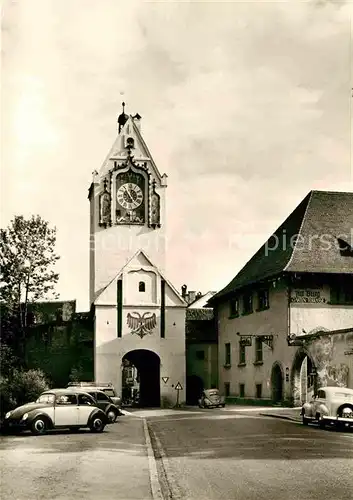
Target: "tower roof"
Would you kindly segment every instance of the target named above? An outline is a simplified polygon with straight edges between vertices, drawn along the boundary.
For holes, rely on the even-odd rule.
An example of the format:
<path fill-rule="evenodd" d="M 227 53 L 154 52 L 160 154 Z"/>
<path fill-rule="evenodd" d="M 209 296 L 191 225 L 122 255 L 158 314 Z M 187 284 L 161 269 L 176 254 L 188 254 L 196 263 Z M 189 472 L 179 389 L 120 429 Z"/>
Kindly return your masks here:
<path fill-rule="evenodd" d="M 114 166 L 114 162 L 118 161 L 126 161 L 128 154 L 126 141 L 128 141 L 131 136 L 134 139 L 132 152 L 134 161 L 141 162 L 145 162 L 150 170 L 161 186 L 166 187 L 167 185 L 167 174 L 161 174 L 152 156 L 146 143 L 143 138 L 139 127 L 139 123 L 142 117 L 137 112 L 134 116 L 125 114 L 123 106 L 123 111 L 118 118 L 119 132 L 116 137 L 113 144 L 108 153 L 98 173 L 95 177 L 94 183 L 100 182 Z"/>

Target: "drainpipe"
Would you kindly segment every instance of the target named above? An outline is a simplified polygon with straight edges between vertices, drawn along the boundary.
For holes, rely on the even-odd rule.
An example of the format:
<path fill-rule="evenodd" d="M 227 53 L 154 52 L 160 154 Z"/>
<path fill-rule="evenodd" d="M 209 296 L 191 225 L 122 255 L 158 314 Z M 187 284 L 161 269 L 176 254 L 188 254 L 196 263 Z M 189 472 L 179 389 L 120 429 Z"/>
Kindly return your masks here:
<path fill-rule="evenodd" d="M 292 291 L 290 275 L 288 280 L 287 278 L 285 281 L 287 284 L 287 339 L 289 339 L 289 336 L 291 332 L 291 319 L 290 315 L 291 311 L 291 289 Z M 286 385 L 286 389 L 285 391 L 286 395 L 286 399 L 292 402 L 294 400 L 292 392 L 292 373 L 290 373 L 289 376 L 289 381 Z"/>
<path fill-rule="evenodd" d="M 207 363 L 208 361 L 208 387 L 211 388 L 212 386 L 212 349 L 213 345 L 209 343 L 208 347 L 208 351 L 207 355 L 208 357 Z"/>
<path fill-rule="evenodd" d="M 288 338 L 291 332 L 291 322 L 290 317 L 291 291 L 292 289 L 290 280 L 285 280 L 288 281 L 287 290 L 288 307 L 287 312 L 287 330 L 288 328 L 287 334 L 287 338 Z"/>

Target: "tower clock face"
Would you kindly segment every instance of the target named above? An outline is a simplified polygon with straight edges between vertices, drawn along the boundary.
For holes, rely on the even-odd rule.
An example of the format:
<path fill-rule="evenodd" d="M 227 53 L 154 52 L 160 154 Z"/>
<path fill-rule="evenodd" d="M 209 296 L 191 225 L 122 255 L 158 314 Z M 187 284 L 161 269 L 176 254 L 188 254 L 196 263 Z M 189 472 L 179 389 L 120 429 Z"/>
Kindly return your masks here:
<path fill-rule="evenodd" d="M 117 191 L 117 201 L 119 205 L 128 210 L 133 210 L 137 208 L 142 204 L 143 200 L 143 193 L 141 189 L 137 184 L 133 183 L 123 183 Z"/>
<path fill-rule="evenodd" d="M 117 224 L 121 224 L 132 225 L 130 224 L 144 225 L 146 218 L 146 205 L 145 201 L 146 197 L 146 178 L 140 173 L 129 170 L 130 171 L 118 173 L 116 180 L 116 208 L 114 216 L 114 219 Z"/>

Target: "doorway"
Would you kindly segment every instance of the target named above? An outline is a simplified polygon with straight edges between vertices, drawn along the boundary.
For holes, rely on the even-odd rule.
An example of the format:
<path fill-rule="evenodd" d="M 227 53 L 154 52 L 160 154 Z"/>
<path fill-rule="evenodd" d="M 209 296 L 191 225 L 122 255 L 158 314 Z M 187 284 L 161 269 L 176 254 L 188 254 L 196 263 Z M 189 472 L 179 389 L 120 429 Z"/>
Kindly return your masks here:
<path fill-rule="evenodd" d="M 313 360 L 309 354 L 303 349 L 299 349 L 295 355 L 292 367 L 292 395 L 294 406 L 300 406 L 311 399 L 317 390 L 318 382 L 317 371 Z"/>
<path fill-rule="evenodd" d="M 204 388 L 203 380 L 200 377 L 196 375 L 192 375 L 187 377 L 186 382 L 186 401 L 188 405 L 198 405 L 198 401 Z"/>
<path fill-rule="evenodd" d="M 122 363 L 122 393 L 123 401 L 129 400 L 132 405 L 140 407 L 160 407 L 160 359 L 158 355 L 152 351 L 144 349 L 132 350 L 123 356 Z"/>
<path fill-rule="evenodd" d="M 281 367 L 277 361 L 273 366 L 272 368 L 271 377 L 272 399 L 274 403 L 279 403 L 283 401 L 283 375 Z"/>

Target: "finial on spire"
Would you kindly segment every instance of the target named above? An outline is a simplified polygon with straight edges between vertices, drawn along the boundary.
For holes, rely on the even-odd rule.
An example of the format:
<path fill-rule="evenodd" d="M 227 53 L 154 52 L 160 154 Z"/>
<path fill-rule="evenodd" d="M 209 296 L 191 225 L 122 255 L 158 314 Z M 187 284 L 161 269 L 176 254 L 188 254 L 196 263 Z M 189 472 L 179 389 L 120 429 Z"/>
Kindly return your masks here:
<path fill-rule="evenodd" d="M 126 114 L 125 113 L 125 102 L 122 102 L 122 112 L 119 116 L 118 119 L 118 123 L 119 127 L 118 132 L 120 133 L 121 130 L 125 124 L 128 119 L 128 115 Z"/>

